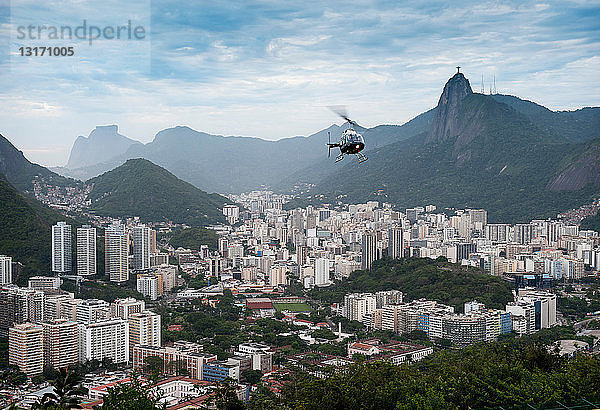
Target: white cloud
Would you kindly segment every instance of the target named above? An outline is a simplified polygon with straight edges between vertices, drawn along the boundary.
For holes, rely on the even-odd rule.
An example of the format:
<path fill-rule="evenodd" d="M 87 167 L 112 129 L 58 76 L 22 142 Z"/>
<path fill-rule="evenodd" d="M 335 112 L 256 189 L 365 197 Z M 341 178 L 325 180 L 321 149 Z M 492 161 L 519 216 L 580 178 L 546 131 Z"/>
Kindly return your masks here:
<path fill-rule="evenodd" d="M 110 42 L 81 55 L 74 61 L 31 60 L 27 65 L 12 65 L 10 73 L 0 79 L 0 101 L 6 109 L 0 112 L 0 119 L 8 138 L 30 148 L 48 146 L 44 139 L 49 134 L 59 147 L 70 146 L 75 136 L 88 133 L 98 123 L 117 123 L 126 136 L 148 142 L 159 129 L 184 124 L 210 133 L 260 136 L 271 139 L 313 133 L 338 119 L 320 105 L 345 104 L 360 124 L 402 123 L 435 105 L 445 81 L 453 74 L 455 65 L 461 65 L 477 91 L 483 73 L 487 83 L 495 74 L 498 90 L 536 101 L 557 110 L 600 104 L 598 68 L 600 44 L 598 26 L 580 19 L 576 7 L 590 7 L 590 3 L 563 7 L 562 3 L 480 2 L 450 3 L 445 9 L 426 4 L 412 7 L 394 2 L 381 7 L 368 2 L 339 7 L 324 5 L 320 9 L 299 4 L 262 3 L 237 9 L 224 4 L 183 5 L 169 9 L 153 20 L 152 46 L 148 51 L 153 67 L 141 65 L 129 48 Z M 64 163 L 67 158 L 48 153 L 48 163 Z M 74 7 L 89 9 L 91 2 L 81 0 Z M 43 133 L 35 120 L 44 116 L 46 124 Z M 203 19 L 213 8 L 217 8 L 212 19 Z M 22 12 L 35 8 L 32 4 L 20 6 Z"/>

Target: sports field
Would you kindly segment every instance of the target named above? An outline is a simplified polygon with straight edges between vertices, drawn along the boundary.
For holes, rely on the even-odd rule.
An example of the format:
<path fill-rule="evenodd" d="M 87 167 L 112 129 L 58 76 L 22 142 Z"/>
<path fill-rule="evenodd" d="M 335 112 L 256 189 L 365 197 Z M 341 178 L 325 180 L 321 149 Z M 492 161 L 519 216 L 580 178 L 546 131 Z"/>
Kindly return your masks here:
<path fill-rule="evenodd" d="M 273 303 L 274 308 L 279 312 L 285 310 L 293 312 L 309 312 L 313 310 L 308 304 L 304 303 Z"/>

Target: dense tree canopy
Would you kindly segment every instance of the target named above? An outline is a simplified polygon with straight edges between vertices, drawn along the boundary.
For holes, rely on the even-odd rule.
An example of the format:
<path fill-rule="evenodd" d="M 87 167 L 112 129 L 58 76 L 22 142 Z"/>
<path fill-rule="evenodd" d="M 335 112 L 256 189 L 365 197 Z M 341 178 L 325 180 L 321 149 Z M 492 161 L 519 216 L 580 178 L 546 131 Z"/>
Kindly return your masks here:
<path fill-rule="evenodd" d="M 583 399 L 593 402 L 600 402 L 600 356 L 588 357 L 581 355 L 571 359 L 555 355 L 535 337 L 521 340 L 508 338 L 498 342 L 476 345 L 460 350 L 447 350 L 436 353 L 415 364 L 396 366 L 383 362 L 366 363 L 355 365 L 342 372 L 332 372 L 328 377 L 321 379 L 299 372 L 286 383 L 280 398 L 265 392 L 253 399 L 250 408 L 390 409 L 443 408 L 521 408 L 528 404 L 538 408 L 559 407 L 558 402 L 568 405 L 581 404 Z"/>
<path fill-rule="evenodd" d="M 176 229 L 172 232 L 164 235 L 168 239 L 168 243 L 175 248 L 179 248 L 180 247 L 188 249 L 199 250 L 202 245 L 206 245 L 212 250 L 216 250 L 218 237 L 214 230 L 197 227 L 192 227 L 184 229 Z"/>
<path fill-rule="evenodd" d="M 507 302 L 513 299 L 510 284 L 497 277 L 485 274 L 482 270 L 450 263 L 442 258 L 435 260 L 427 258 L 403 258 L 398 260 L 392 259 L 386 259 L 375 261 L 371 270 L 361 270 L 353 272 L 348 279 L 337 283 L 327 288 L 316 288 L 311 293 L 312 297 L 329 302 L 342 302 L 345 294 L 356 292 L 372 292 L 395 289 L 400 290 L 404 293 L 405 299 L 410 300 L 424 298 L 435 300 L 455 307 L 456 311 L 462 311 L 464 302 L 477 300 L 490 308 L 504 308 Z"/>

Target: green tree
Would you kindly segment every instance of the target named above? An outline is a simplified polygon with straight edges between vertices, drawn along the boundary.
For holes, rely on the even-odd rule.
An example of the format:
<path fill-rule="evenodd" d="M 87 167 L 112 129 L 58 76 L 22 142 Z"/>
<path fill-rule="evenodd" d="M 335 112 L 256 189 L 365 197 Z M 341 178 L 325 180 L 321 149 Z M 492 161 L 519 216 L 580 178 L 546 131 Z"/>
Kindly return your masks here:
<path fill-rule="evenodd" d="M 141 382 L 136 373 L 131 375 L 131 382 L 127 383 L 121 383 L 113 387 L 108 388 L 108 392 L 103 398 L 102 410 L 159 410 L 166 409 L 166 403 L 160 403 L 160 398 L 150 392 L 150 386 Z"/>
<path fill-rule="evenodd" d="M 261 380 L 262 376 L 262 372 L 259 370 L 254 370 L 246 369 L 241 372 L 241 375 L 243 378 L 248 384 L 255 385 Z"/>
<path fill-rule="evenodd" d="M 165 369 L 165 365 L 164 361 L 161 357 L 157 356 L 148 356 L 144 361 L 144 369 L 147 373 L 155 378 L 164 373 Z"/>
<path fill-rule="evenodd" d="M 325 328 L 321 328 L 316 330 L 312 332 L 312 336 L 316 338 L 320 338 L 329 340 L 333 340 L 337 338 L 337 336 L 329 329 Z"/>
<path fill-rule="evenodd" d="M 45 393 L 42 397 L 39 402 L 34 405 L 34 408 L 41 409 L 75 409 L 80 408 L 81 399 L 77 396 L 81 396 L 85 394 L 85 390 L 80 386 L 81 378 L 76 372 L 64 368 L 55 373 L 55 379 L 50 383 L 54 388 L 54 392 Z"/>
<path fill-rule="evenodd" d="M 27 382 L 27 375 L 21 371 L 18 367 L 10 366 L 1 373 L 0 378 L 1 381 L 5 381 L 8 385 L 15 386 L 19 386 Z"/>
<path fill-rule="evenodd" d="M 37 376 L 32 377 L 32 383 L 36 385 L 38 385 L 42 383 L 46 380 L 44 376 L 41 374 L 35 375 Z"/>
<path fill-rule="evenodd" d="M 244 406 L 243 402 L 238 398 L 237 391 L 235 385 L 231 379 L 227 378 L 214 390 L 214 395 L 212 401 L 218 410 L 243 410 Z"/>

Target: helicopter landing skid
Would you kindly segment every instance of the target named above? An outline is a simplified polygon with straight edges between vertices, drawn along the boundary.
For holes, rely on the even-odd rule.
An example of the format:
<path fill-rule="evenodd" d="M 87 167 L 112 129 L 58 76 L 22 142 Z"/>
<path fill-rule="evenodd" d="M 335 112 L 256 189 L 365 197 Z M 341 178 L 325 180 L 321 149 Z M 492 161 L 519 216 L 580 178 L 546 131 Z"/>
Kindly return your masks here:
<path fill-rule="evenodd" d="M 368 157 L 367 157 L 363 154 L 359 152 L 359 153 L 356 154 L 357 158 L 359 163 L 362 163 L 368 160 Z"/>
<path fill-rule="evenodd" d="M 344 158 L 344 154 L 341 154 L 337 156 L 335 162 L 336 163 L 340 161 Z"/>

